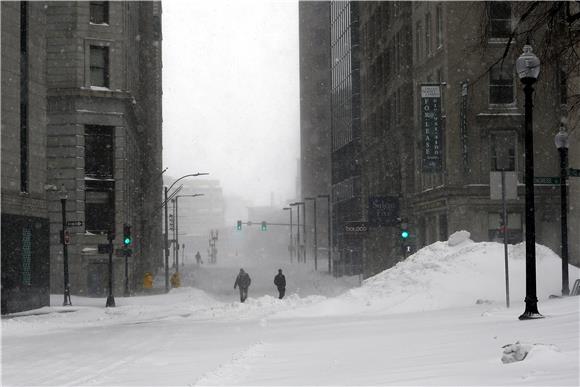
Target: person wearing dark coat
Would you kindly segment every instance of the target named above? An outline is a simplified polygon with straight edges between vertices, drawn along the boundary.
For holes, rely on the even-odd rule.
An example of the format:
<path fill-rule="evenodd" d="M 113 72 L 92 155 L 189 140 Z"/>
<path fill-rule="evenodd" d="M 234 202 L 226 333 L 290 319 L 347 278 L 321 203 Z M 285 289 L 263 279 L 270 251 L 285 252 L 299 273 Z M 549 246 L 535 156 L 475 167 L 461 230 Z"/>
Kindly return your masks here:
<path fill-rule="evenodd" d="M 241 268 L 234 285 L 234 289 L 236 289 L 236 287 L 239 287 L 240 296 L 240 300 L 243 304 L 246 299 L 247 299 L 248 293 L 248 289 L 251 283 L 251 279 L 249 275 L 245 272 L 243 268 Z"/>
<path fill-rule="evenodd" d="M 274 283 L 276 286 L 279 292 L 279 299 L 281 299 L 284 297 L 285 293 L 286 281 L 285 277 L 282 273 L 282 269 L 279 269 L 277 274 L 274 279 Z"/>

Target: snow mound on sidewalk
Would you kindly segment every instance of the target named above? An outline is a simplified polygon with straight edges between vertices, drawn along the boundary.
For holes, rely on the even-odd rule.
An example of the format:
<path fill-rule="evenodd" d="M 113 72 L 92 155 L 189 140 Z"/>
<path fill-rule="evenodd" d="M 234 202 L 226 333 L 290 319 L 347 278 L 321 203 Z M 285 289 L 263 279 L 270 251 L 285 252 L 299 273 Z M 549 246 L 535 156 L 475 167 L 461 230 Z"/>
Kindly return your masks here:
<path fill-rule="evenodd" d="M 534 357 L 543 357 L 558 356 L 561 352 L 559 348 L 555 345 L 520 343 L 519 341 L 514 344 L 510 344 L 503 346 L 503 354 L 501 359 L 502 363 L 507 364 L 522 361 L 529 355 L 530 358 Z"/>
<path fill-rule="evenodd" d="M 319 316 L 368 313 L 401 313 L 469 306 L 482 299 L 501 305 L 505 304 L 504 244 L 489 242 L 475 243 L 469 239 L 469 232 L 455 233 L 450 242 L 437 242 L 425 247 L 394 266 L 364 281 L 361 287 L 353 289 L 338 297 L 326 300 L 316 305 L 278 314 L 279 317 L 304 316 Z M 537 294 L 540 299 L 545 299 L 551 294 L 559 294 L 561 286 L 561 260 L 554 252 L 542 245 L 537 245 L 536 252 Z M 509 245 L 510 296 L 512 300 L 523 300 L 525 296 L 525 244 Z M 569 265 L 570 278 L 579 278 L 579 268 Z"/>

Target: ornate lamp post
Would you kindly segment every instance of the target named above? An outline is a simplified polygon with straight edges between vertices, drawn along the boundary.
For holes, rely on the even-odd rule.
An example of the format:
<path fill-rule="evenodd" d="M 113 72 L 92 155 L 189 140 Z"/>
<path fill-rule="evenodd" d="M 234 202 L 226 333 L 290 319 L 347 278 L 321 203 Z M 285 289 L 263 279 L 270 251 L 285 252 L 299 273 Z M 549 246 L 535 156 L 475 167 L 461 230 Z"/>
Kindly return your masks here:
<path fill-rule="evenodd" d="M 568 264 L 568 249 L 567 226 L 567 195 L 566 182 L 568 163 L 568 146 L 569 148 L 568 134 L 563 123 L 561 123 L 559 132 L 555 135 L 555 144 L 559 152 L 560 160 L 560 181 L 561 203 L 561 248 L 562 270 L 562 296 L 568 296 L 570 292 L 569 287 Z"/>
<path fill-rule="evenodd" d="M 533 102 L 532 97 L 534 89 L 533 86 L 537 80 L 540 72 L 540 62 L 538 58 L 532 51 L 531 45 L 526 44 L 523 49 L 523 54 L 516 60 L 516 70 L 521 81 L 524 85 L 525 101 L 525 225 L 526 229 L 525 233 L 526 241 L 526 284 L 525 311 L 519 318 L 520 320 L 535 319 L 544 317 L 539 312 L 537 307 L 536 280 L 535 225 L 534 192 L 533 129 Z"/>
<path fill-rule="evenodd" d="M 69 237 L 68 232 L 66 228 L 66 204 L 68 197 L 68 193 L 64 184 L 63 183 L 59 192 L 59 197 L 61 201 L 62 219 L 62 233 L 61 237 L 63 249 L 63 266 L 64 274 L 63 272 L 64 282 L 64 297 L 63 306 L 72 306 L 70 295 L 69 266 L 68 268 L 68 249 Z"/>

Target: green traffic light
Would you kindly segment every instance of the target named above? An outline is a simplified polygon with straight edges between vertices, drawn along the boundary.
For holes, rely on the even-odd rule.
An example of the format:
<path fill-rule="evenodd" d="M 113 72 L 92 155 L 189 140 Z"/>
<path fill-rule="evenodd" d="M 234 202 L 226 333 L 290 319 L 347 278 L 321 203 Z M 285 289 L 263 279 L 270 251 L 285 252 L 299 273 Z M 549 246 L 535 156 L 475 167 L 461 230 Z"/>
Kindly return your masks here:
<path fill-rule="evenodd" d="M 125 238 L 124 240 L 124 244 L 127 245 L 129 245 L 131 243 L 131 239 L 129 238 Z"/>
<path fill-rule="evenodd" d="M 410 234 L 409 233 L 407 230 L 403 230 L 401 233 L 401 237 L 404 239 L 407 239 L 408 238 Z"/>

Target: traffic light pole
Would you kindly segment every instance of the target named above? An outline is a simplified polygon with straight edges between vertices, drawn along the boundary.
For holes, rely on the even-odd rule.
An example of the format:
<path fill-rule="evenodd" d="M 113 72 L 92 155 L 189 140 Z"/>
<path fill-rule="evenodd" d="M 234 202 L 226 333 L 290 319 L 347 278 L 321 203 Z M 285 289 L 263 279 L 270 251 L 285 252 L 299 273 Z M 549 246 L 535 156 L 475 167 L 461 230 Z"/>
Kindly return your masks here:
<path fill-rule="evenodd" d="M 106 302 L 106 307 L 115 307 L 115 302 L 113 294 L 113 261 L 112 257 L 113 253 L 113 247 L 114 233 L 111 229 L 108 234 L 108 243 L 109 241 L 108 247 L 109 259 L 108 272 L 109 276 L 108 281 L 108 296 Z"/>
<path fill-rule="evenodd" d="M 66 198 L 61 198 L 62 218 L 62 236 L 61 234 L 63 249 L 63 263 L 64 271 L 63 275 L 64 279 L 64 297 L 63 306 L 72 306 L 70 294 L 69 272 L 68 263 L 68 247 L 66 239 L 65 241 L 66 230 Z"/>
<path fill-rule="evenodd" d="M 175 197 L 175 213 L 174 220 L 175 238 L 174 236 L 175 241 L 174 250 L 175 258 L 175 262 L 176 272 L 179 273 L 179 251 L 178 232 L 178 201 L 179 195 Z"/>

